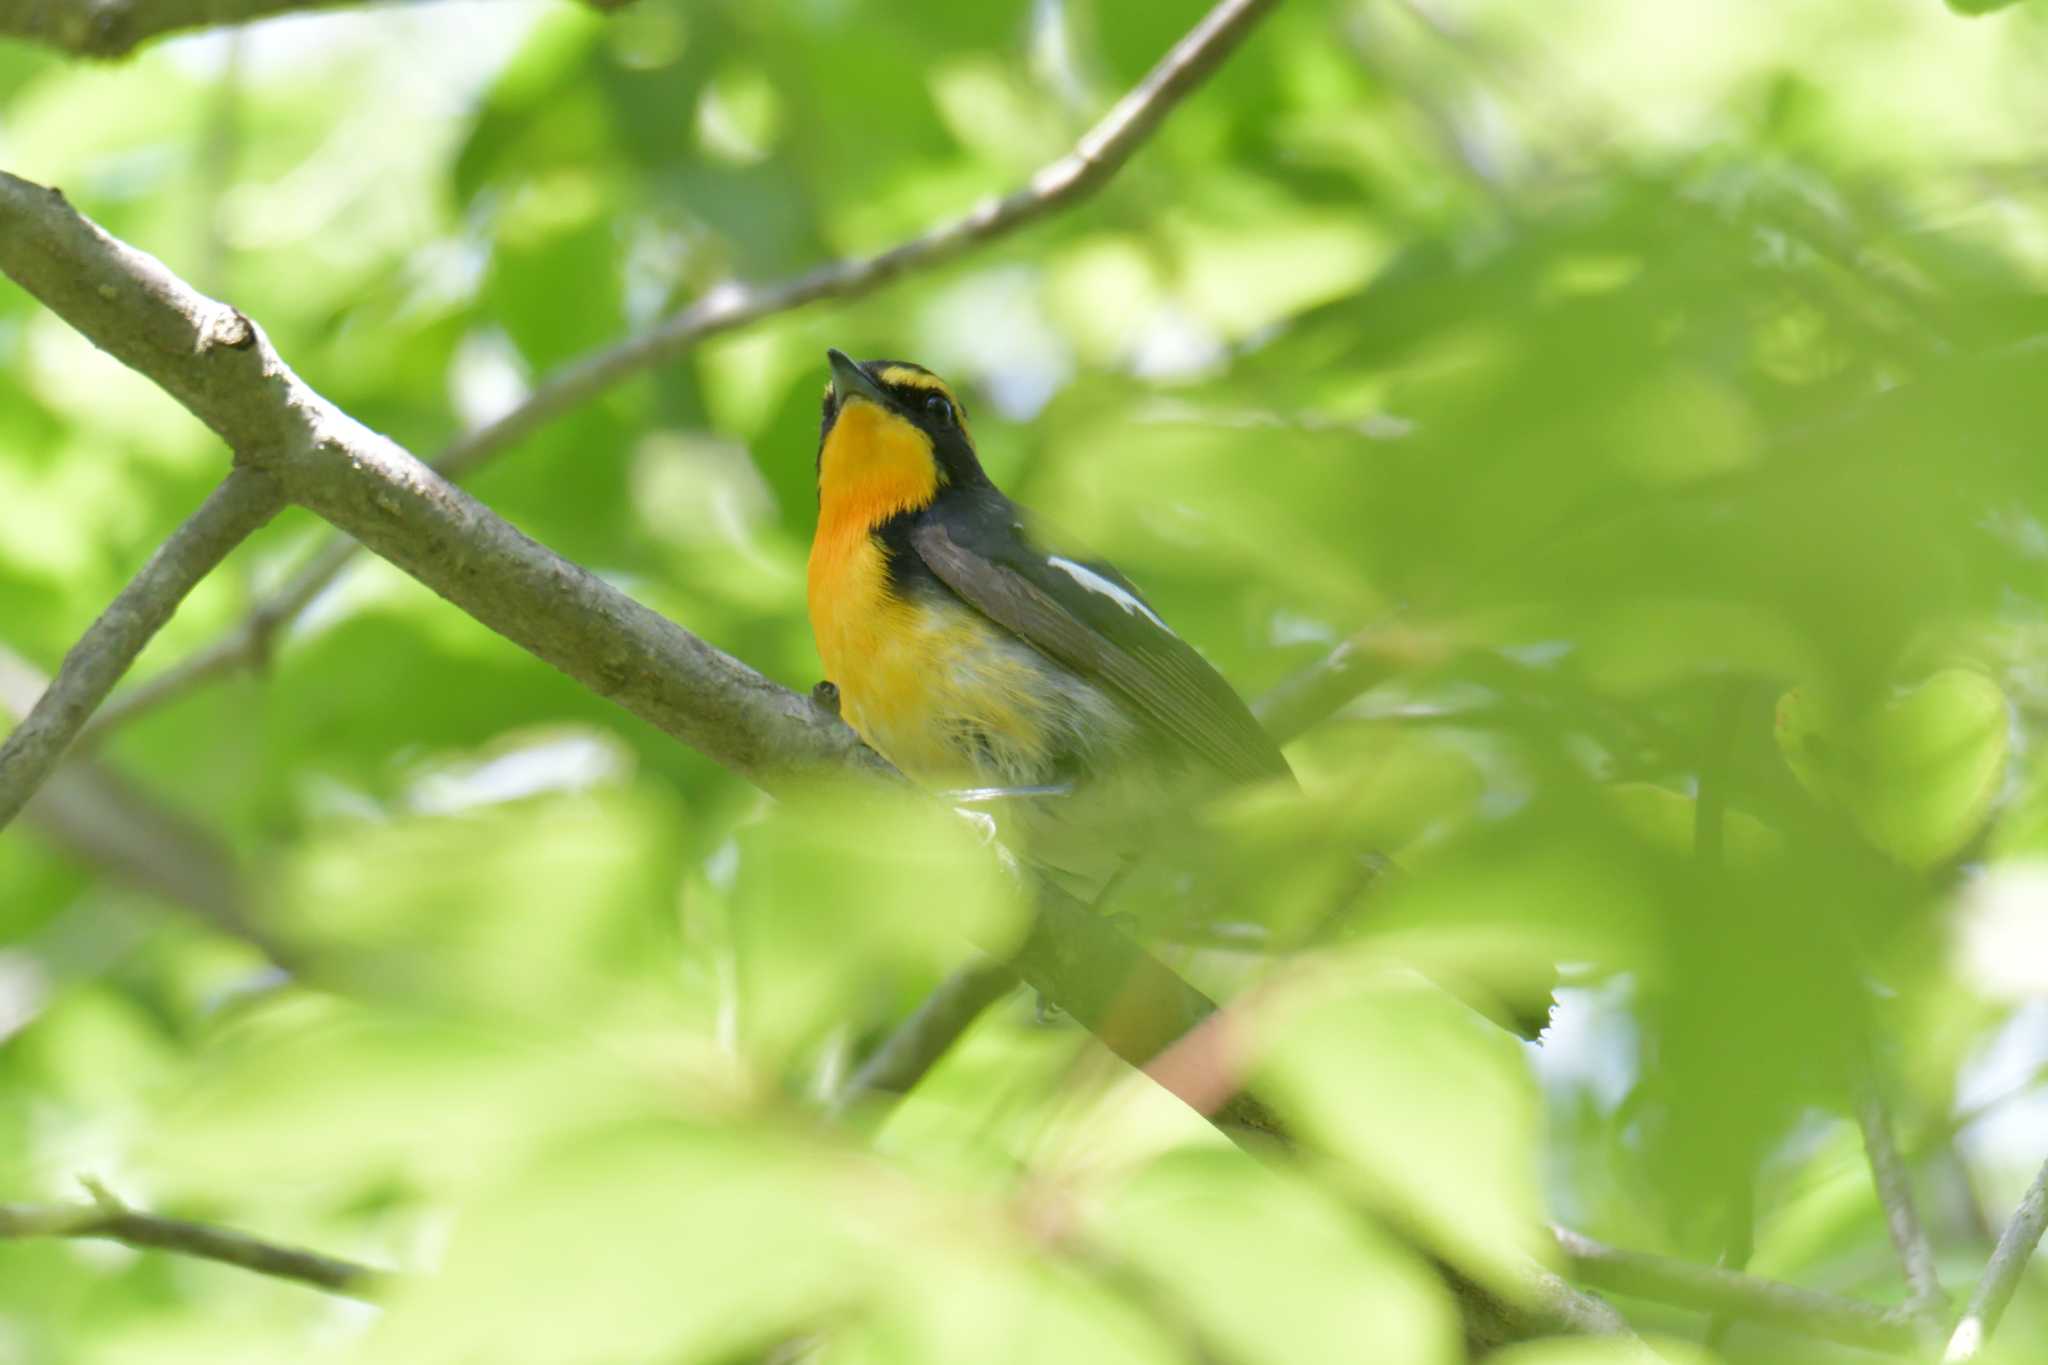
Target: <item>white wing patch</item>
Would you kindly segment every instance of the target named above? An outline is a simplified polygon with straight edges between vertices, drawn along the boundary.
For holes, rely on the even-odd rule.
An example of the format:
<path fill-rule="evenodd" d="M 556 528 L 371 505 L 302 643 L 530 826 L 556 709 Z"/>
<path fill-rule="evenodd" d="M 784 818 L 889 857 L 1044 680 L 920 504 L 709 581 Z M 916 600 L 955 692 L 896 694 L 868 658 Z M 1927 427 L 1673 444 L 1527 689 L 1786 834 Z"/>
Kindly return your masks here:
<path fill-rule="evenodd" d="M 1083 565 L 1059 556 L 1049 556 L 1046 563 L 1070 576 L 1077 584 L 1090 591 L 1109 598 L 1128 614 L 1141 615 L 1169 634 L 1173 633 L 1163 620 L 1135 595 L 1119 585 Z"/>

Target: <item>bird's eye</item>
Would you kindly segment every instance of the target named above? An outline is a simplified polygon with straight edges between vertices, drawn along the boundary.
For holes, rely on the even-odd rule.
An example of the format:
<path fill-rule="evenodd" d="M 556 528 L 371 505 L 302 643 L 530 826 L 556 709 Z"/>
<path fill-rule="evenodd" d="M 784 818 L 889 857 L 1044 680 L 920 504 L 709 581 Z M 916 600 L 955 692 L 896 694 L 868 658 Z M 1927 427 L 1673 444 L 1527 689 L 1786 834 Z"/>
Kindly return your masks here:
<path fill-rule="evenodd" d="M 923 407 L 927 414 L 942 424 L 951 424 L 955 418 L 953 403 L 943 395 L 932 393 L 924 399 Z"/>

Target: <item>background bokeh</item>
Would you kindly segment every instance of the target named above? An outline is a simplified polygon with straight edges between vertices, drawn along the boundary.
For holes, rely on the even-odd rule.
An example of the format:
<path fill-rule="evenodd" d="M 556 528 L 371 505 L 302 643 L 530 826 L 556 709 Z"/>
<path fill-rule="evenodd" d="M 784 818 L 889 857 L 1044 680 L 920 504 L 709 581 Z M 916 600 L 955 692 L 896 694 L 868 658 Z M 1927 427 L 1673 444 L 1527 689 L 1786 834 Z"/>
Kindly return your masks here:
<path fill-rule="evenodd" d="M 1098 197 L 949 267 L 718 338 L 549 424 L 470 483 L 519 527 L 784 683 L 817 680 L 802 591 L 824 347 L 917 359 L 955 382 L 997 482 L 1121 568 L 1248 696 L 1261 694 L 1365 628 L 1398 629 L 1400 667 L 1288 750 L 1305 785 L 1210 810 L 1205 892 L 1124 906 L 1212 994 L 1258 988 L 1259 1077 L 1323 1155 L 1286 1171 L 1260 1166 L 1022 994 L 995 1010 L 875 1133 L 819 1117 L 852 1060 L 1018 906 L 968 835 L 916 808 L 777 805 L 365 557 L 247 670 L 120 729 L 0 851 L 0 1200 L 69 1197 L 87 1173 L 137 1203 L 431 1273 L 377 1310 L 208 1265 L 82 1243 L 0 1245 L 0 1362 L 725 1361 L 813 1332 L 828 1360 L 1459 1360 L 1452 1305 L 1419 1249 L 1495 1279 L 1550 1217 L 1613 1242 L 1756 1272 L 1891 1304 L 1905 1296 L 1848 1102 L 1860 1077 L 1889 1095 L 1946 1283 L 1963 1295 L 2048 1143 L 2048 797 L 2033 755 L 2048 699 L 2048 12 L 2033 4 L 1970 20 L 1931 0 L 1300 1 L 1283 7 Z M 1194 0 L 643 0 L 606 15 L 564 3 L 448 2 L 306 16 L 159 42 L 112 66 L 0 41 L 0 167 L 63 190 L 106 228 L 257 319 L 310 384 L 422 456 L 507 409 L 554 367 L 642 328 L 724 280 L 768 281 L 911 236 L 1055 158 L 1202 13 Z M 0 701 L 16 706 L 226 466 L 200 425 L 9 287 L 0 291 Z M 201 586 L 141 661 L 144 679 L 227 631 L 322 540 L 310 515 L 285 514 Z M 1729 1361 L 1860 1359 L 1849 1350 L 1740 1326 L 1717 1346 Z M 2048 1354 L 2048 1282 L 2036 1268 L 1998 1339 L 2014 1361 Z M 1429 981 L 1499 1017 L 1539 1007 L 1557 968 L 1556 1015 L 1542 1046 L 1519 1043 Z M 1699 1316 L 1623 1300 L 1638 1325 L 1698 1339 Z M 224 906 L 264 927 L 289 972 L 213 921 Z M 1376 848 L 1401 868 L 1361 898 L 1358 856 Z"/>

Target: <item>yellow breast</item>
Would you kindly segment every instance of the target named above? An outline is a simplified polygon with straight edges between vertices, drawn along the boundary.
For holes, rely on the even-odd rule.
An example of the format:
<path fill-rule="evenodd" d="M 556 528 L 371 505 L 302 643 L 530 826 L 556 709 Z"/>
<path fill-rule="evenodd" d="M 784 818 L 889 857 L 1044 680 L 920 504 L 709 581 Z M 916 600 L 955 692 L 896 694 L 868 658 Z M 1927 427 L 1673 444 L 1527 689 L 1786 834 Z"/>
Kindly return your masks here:
<path fill-rule="evenodd" d="M 870 533 L 821 533 L 813 546 L 809 575 L 809 604 L 814 633 L 827 676 L 838 688 L 842 716 L 866 742 L 915 780 L 936 786 L 1041 781 L 1052 764 L 1065 701 L 1043 660 L 965 604 L 942 599 L 904 600 L 889 588 L 884 550 Z"/>

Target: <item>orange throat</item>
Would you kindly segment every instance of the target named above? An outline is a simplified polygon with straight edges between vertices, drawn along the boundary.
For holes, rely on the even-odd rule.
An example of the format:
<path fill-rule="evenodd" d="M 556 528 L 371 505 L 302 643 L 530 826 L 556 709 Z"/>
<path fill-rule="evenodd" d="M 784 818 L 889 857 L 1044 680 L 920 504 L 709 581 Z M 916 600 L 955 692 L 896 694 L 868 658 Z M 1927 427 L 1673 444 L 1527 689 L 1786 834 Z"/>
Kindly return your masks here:
<path fill-rule="evenodd" d="M 808 569 L 808 601 L 816 642 L 828 676 L 846 692 L 848 670 L 858 671 L 861 654 L 870 651 L 889 614 L 900 605 L 888 588 L 885 555 L 872 539 L 874 531 L 894 516 L 928 504 L 939 492 L 939 472 L 929 438 L 910 424 L 867 401 L 853 400 L 845 404 L 821 448 L 819 466 L 820 513 Z"/>
<path fill-rule="evenodd" d="M 939 473 L 930 438 L 909 423 L 862 399 L 848 402 L 833 425 L 819 455 L 820 516 L 817 539 L 868 532 L 899 513 L 929 503 L 939 490 Z"/>

